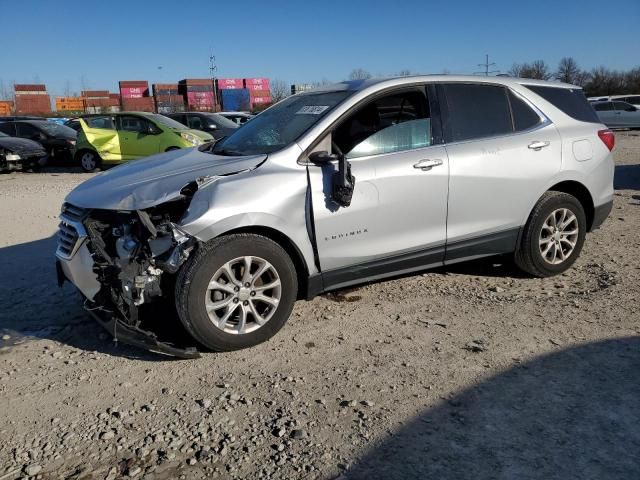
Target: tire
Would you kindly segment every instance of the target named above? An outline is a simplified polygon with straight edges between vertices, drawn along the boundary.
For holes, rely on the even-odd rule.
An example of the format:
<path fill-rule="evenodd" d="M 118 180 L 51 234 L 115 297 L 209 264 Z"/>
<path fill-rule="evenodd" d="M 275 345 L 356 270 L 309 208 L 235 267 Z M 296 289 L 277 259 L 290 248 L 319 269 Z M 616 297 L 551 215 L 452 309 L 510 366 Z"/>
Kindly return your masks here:
<path fill-rule="evenodd" d="M 187 331 L 201 344 L 214 351 L 229 351 L 250 347 L 266 341 L 279 331 L 288 319 L 297 296 L 298 285 L 296 271 L 291 258 L 278 244 L 264 236 L 252 234 L 232 234 L 214 239 L 197 250 L 182 267 L 176 280 L 175 295 L 178 314 Z M 256 275 L 263 266 L 265 271 L 254 279 L 241 278 L 246 270 L 244 258 L 251 258 L 249 271 Z M 235 281 L 242 280 L 241 287 L 229 282 L 229 273 L 236 277 Z M 279 280 L 279 286 L 269 289 L 264 286 L 275 285 Z M 246 280 L 250 280 L 250 288 L 246 287 Z M 277 304 L 272 303 L 274 298 L 278 298 Z M 244 328 L 240 325 L 245 318 Z M 224 265 L 231 265 L 226 271 Z M 205 306 L 206 301 L 210 310 Z"/>
<path fill-rule="evenodd" d="M 82 150 L 76 154 L 76 158 L 80 165 L 83 170 L 88 173 L 92 173 L 97 171 L 101 168 L 102 161 L 98 154 L 91 150 Z"/>
<path fill-rule="evenodd" d="M 524 228 L 519 244 L 515 253 L 515 262 L 520 269 L 536 277 L 547 277 L 559 274 L 570 268 L 579 256 L 584 243 L 587 227 L 584 209 L 578 199 L 571 195 L 562 192 L 548 191 L 540 199 L 534 207 Z"/>

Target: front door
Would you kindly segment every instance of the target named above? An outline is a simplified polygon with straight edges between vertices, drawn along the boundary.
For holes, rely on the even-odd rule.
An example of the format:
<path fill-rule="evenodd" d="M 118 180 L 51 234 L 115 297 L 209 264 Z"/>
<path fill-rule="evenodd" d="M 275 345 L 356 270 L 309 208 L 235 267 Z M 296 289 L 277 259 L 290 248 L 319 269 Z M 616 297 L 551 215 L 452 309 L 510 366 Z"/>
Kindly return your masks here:
<path fill-rule="evenodd" d="M 93 116 L 80 119 L 82 131 L 88 141 L 95 149 L 103 161 L 121 161 L 120 141 L 115 126 L 114 118 L 108 114 L 104 116 Z"/>
<path fill-rule="evenodd" d="M 432 120 L 425 90 L 421 87 L 393 92 L 363 105 L 338 124 L 316 150 L 323 149 L 345 154 L 350 161 L 352 174 L 355 178 L 355 187 L 351 206 L 341 207 L 331 200 L 331 183 L 336 164 L 320 166 L 310 164 L 308 168 L 311 191 L 313 216 L 319 261 L 325 280 L 325 287 L 347 285 L 360 279 L 381 277 L 393 272 L 410 271 L 442 262 L 446 237 L 446 219 L 449 164 L 444 146 L 433 144 Z"/>
<path fill-rule="evenodd" d="M 152 125 L 147 119 L 133 115 L 123 115 L 119 117 L 118 128 L 118 133 L 123 160 L 129 160 L 152 155 L 159 152 L 159 135 L 153 134 L 149 130 Z"/>

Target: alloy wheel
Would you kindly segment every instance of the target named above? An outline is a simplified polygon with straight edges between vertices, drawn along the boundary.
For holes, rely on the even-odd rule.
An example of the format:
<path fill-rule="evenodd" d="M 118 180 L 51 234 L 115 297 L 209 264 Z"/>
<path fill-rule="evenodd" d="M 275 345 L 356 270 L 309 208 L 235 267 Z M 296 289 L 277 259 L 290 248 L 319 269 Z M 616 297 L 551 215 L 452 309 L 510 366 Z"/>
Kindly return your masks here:
<path fill-rule="evenodd" d="M 226 263 L 217 270 L 209 282 L 204 303 L 209 318 L 215 326 L 226 333 L 237 334 L 244 334 L 252 332 L 260 328 L 269 321 L 277 309 L 282 295 L 282 287 L 280 277 L 274 266 L 265 259 L 255 256 L 246 256 L 236 258 Z"/>
<path fill-rule="evenodd" d="M 540 252 L 544 260 L 550 264 L 557 265 L 562 263 L 571 256 L 576 246 L 579 233 L 579 224 L 576 215 L 570 210 L 566 208 L 560 208 L 555 210 L 547 217 L 542 226 L 539 239 L 539 244 Z"/>

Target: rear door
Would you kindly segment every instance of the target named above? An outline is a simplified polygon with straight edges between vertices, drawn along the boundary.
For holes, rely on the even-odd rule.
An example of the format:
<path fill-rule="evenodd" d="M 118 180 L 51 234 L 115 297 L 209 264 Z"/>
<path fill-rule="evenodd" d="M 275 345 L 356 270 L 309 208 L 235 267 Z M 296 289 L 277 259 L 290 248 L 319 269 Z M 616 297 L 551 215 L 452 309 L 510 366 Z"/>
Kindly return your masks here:
<path fill-rule="evenodd" d="M 439 96 L 443 110 L 443 127 L 450 167 L 446 261 L 451 262 L 461 258 L 503 253 L 513 251 L 520 229 L 547 183 L 561 168 L 561 139 L 555 127 L 524 98 L 504 86 L 487 84 L 454 83 L 438 86 Z"/>
<path fill-rule="evenodd" d="M 614 101 L 613 104 L 614 114 L 617 120 L 615 126 L 622 127 L 633 127 L 640 126 L 640 111 L 637 110 L 636 107 L 626 102 L 618 101 Z"/>
<path fill-rule="evenodd" d="M 358 278 L 375 278 L 391 271 L 407 271 L 429 265 L 442 263 L 446 236 L 446 209 L 448 182 L 448 163 L 445 149 L 441 144 L 441 134 L 435 135 L 429 106 L 424 86 L 395 91 L 363 103 L 341 121 L 324 140 L 322 149 L 345 154 L 350 161 L 352 173 L 356 180 L 352 202 L 349 207 L 339 207 L 331 199 L 331 184 L 336 165 L 308 166 L 319 262 L 325 279 L 325 287 L 346 285 Z"/>
<path fill-rule="evenodd" d="M 102 116 L 88 117 L 80 119 L 82 133 L 78 135 L 84 135 L 87 142 L 96 150 L 103 161 L 119 161 L 122 159 L 119 139 L 115 126 L 114 118 L 108 115 Z M 78 143 L 83 144 L 82 138 L 80 138 Z"/>

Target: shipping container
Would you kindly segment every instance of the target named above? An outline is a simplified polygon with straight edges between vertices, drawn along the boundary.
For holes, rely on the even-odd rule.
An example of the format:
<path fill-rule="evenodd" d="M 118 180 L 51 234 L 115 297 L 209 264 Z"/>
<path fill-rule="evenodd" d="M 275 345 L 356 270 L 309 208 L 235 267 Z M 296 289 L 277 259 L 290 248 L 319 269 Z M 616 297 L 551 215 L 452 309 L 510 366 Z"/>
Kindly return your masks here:
<path fill-rule="evenodd" d="M 55 101 L 56 107 L 56 111 L 60 112 L 65 111 L 83 112 L 85 109 L 85 99 L 81 97 L 56 97 Z"/>
<path fill-rule="evenodd" d="M 291 85 L 291 93 L 292 95 L 303 92 L 311 90 L 315 87 L 314 86 L 310 84 L 294 84 L 296 85 Z"/>
<path fill-rule="evenodd" d="M 231 89 L 244 89 L 244 84 L 243 79 L 238 78 L 234 79 L 227 79 L 221 78 L 216 80 L 216 83 L 218 90 Z"/>
<path fill-rule="evenodd" d="M 18 94 L 16 91 L 15 102 L 15 113 L 18 115 L 47 114 L 51 114 L 51 103 L 49 95 L 44 92 L 38 92 L 38 94 L 28 94 L 22 93 Z"/>
<path fill-rule="evenodd" d="M 128 98 L 123 97 L 121 102 L 121 106 L 123 111 L 135 111 L 154 112 L 155 108 L 154 101 L 152 97 Z"/>
<path fill-rule="evenodd" d="M 21 92 L 46 92 L 46 86 L 43 84 L 14 84 L 14 90 L 16 93 Z"/>
<path fill-rule="evenodd" d="M 253 90 L 270 90 L 270 84 L 268 78 L 245 78 L 244 81 L 244 85 L 246 89 Z"/>
<path fill-rule="evenodd" d="M 205 85 L 212 86 L 213 84 L 213 80 L 209 78 L 205 78 L 207 79 L 184 79 L 179 81 L 180 86 L 181 85 Z"/>
<path fill-rule="evenodd" d="M 101 91 L 103 90 L 89 90 L 87 91 L 81 91 L 81 96 L 87 98 L 109 98 L 109 91 L 107 90 Z"/>
<path fill-rule="evenodd" d="M 129 99 L 149 97 L 149 89 L 147 81 L 120 81 L 119 84 L 120 94 L 122 99 Z"/>
<path fill-rule="evenodd" d="M 8 116 L 13 114 L 14 106 L 14 105 L 13 101 L 5 100 L 0 100 L 0 116 Z"/>
<path fill-rule="evenodd" d="M 250 99 L 249 90 L 245 89 L 224 89 L 220 91 L 222 106 L 226 111 L 248 111 L 250 108 Z"/>
<path fill-rule="evenodd" d="M 152 87 L 154 97 L 170 95 L 179 95 L 178 84 L 153 84 Z"/>
<path fill-rule="evenodd" d="M 185 110 L 184 98 L 180 95 L 158 95 L 154 96 L 156 108 L 157 113 L 163 113 L 180 112 Z"/>
<path fill-rule="evenodd" d="M 272 102 L 272 100 L 270 96 L 265 96 L 263 97 L 252 97 L 250 100 L 252 105 L 261 104 L 268 104 Z"/>
<path fill-rule="evenodd" d="M 271 95 L 269 90 L 249 90 L 251 98 L 252 97 L 262 97 L 269 96 Z"/>

